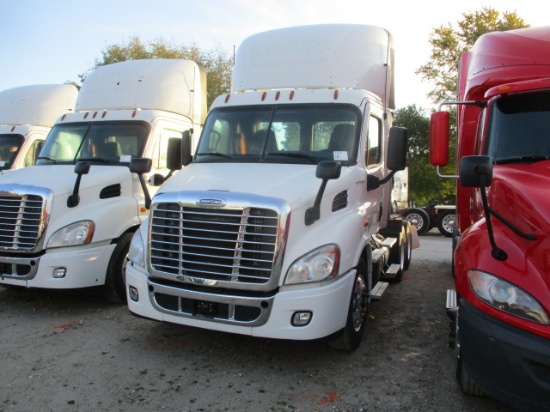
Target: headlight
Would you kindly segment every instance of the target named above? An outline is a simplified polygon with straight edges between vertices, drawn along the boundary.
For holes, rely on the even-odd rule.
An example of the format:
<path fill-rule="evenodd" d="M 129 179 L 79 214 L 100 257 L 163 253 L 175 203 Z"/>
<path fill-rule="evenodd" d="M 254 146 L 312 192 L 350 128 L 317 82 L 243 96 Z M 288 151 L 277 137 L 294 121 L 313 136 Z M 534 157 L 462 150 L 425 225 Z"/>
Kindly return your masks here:
<path fill-rule="evenodd" d="M 94 223 L 91 221 L 81 221 L 65 226 L 54 233 L 50 238 L 47 245 L 48 248 L 72 246 L 87 244 L 91 242 L 94 231 Z"/>
<path fill-rule="evenodd" d="M 289 269 L 285 280 L 285 284 L 294 284 L 321 281 L 332 277 L 336 277 L 338 273 L 340 254 L 339 248 L 335 245 L 331 244 L 319 248 L 303 256 L 294 262 Z"/>
<path fill-rule="evenodd" d="M 470 284 L 476 295 L 483 301 L 493 307 L 507 313 L 538 323 L 546 325 L 550 324 L 550 319 L 542 307 L 535 298 L 517 286 L 493 275 L 484 272 L 472 270 L 468 272 L 468 276 Z"/>
<path fill-rule="evenodd" d="M 145 249 L 141 234 L 141 230 L 139 228 L 134 234 L 130 244 L 128 255 L 128 259 L 133 263 L 141 267 L 145 267 Z"/>

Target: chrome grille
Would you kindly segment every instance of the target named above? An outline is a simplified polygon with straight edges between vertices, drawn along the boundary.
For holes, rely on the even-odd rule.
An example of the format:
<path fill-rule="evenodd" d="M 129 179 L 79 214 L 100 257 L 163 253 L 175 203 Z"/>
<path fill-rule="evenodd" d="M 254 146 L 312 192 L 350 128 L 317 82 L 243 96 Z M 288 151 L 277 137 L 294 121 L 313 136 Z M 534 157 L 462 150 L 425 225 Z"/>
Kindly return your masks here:
<path fill-rule="evenodd" d="M 40 236 L 41 220 L 43 205 L 43 197 L 36 195 L 19 195 L 15 196 L 11 195 L 0 195 L 0 249 L 9 250 L 31 250 L 35 248 L 38 242 Z"/>
<path fill-rule="evenodd" d="M 153 270 L 192 280 L 236 282 L 254 284 L 263 284 L 269 281 L 273 269 L 277 239 L 278 215 L 276 211 L 263 208 L 218 209 L 183 206 L 177 203 L 160 203 L 155 206 L 152 215 L 150 253 Z"/>

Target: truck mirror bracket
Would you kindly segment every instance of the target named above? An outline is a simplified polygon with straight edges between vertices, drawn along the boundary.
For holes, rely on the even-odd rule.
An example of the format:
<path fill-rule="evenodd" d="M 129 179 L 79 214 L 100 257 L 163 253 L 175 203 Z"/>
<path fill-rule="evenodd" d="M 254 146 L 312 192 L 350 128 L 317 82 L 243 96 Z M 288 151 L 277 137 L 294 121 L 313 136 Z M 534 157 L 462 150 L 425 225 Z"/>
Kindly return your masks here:
<path fill-rule="evenodd" d="M 492 249 L 492 255 L 496 260 L 503 261 L 508 258 L 507 253 L 496 245 L 492 224 L 491 216 L 494 216 L 517 235 L 525 239 L 534 241 L 538 238 L 535 234 L 522 232 L 511 223 L 489 206 L 487 198 L 486 187 L 490 185 L 492 180 L 492 162 L 490 156 L 466 156 L 461 159 L 459 175 L 461 184 L 466 187 L 478 187 L 480 191 L 482 202 L 487 224 L 487 230 Z"/>
<path fill-rule="evenodd" d="M 305 220 L 305 225 L 308 226 L 312 224 L 320 218 L 320 205 L 328 180 L 332 179 L 336 179 L 340 177 L 341 169 L 341 163 L 332 161 L 322 161 L 317 166 L 316 173 L 316 177 L 322 179 L 322 182 L 318 192 L 313 206 L 307 209 L 304 216 Z"/>
<path fill-rule="evenodd" d="M 145 205 L 146 209 L 150 209 L 151 199 L 150 194 L 147 187 L 143 174 L 151 171 L 152 165 L 152 159 L 148 158 L 132 158 L 129 168 L 130 168 L 130 172 L 138 174 L 139 181 L 141 186 L 144 193 L 145 201 Z"/>
<path fill-rule="evenodd" d="M 388 175 L 381 179 L 376 176 L 372 175 L 367 175 L 367 191 L 375 190 L 392 179 L 393 177 L 397 172 L 397 170 L 392 170 Z"/>
<path fill-rule="evenodd" d="M 80 161 L 76 163 L 74 171 L 77 175 L 77 177 L 72 195 L 69 196 L 67 200 L 67 207 L 72 208 L 78 205 L 80 200 L 79 195 L 79 189 L 81 178 L 83 174 L 88 174 L 90 168 L 91 162 L 85 161 Z"/>

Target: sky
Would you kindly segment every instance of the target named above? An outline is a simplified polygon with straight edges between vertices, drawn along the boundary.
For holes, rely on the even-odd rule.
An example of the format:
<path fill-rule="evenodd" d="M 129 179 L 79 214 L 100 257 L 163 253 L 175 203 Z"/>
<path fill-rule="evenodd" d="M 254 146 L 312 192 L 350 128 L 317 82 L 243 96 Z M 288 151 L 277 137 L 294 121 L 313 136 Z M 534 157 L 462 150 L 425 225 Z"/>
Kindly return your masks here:
<path fill-rule="evenodd" d="M 435 28 L 444 25 L 454 25 L 463 18 L 464 14 L 479 11 L 484 7 L 490 7 L 500 12 L 514 12 L 528 24 L 535 26 L 549 25 L 550 3 L 539 0 L 446 0 L 389 1 L 355 0 L 91 0 L 0 0 L 0 90 L 32 84 L 63 83 L 69 81 L 79 82 L 79 75 L 93 67 L 95 60 L 101 58 L 101 52 L 111 45 L 125 45 L 133 37 L 139 37 L 145 45 L 150 41 L 162 39 L 176 46 L 196 44 L 200 49 L 211 50 L 219 47 L 231 54 L 247 36 L 263 31 L 297 25 L 340 23 L 366 24 L 380 26 L 392 32 L 395 50 L 395 92 L 397 109 L 414 104 L 422 108 L 435 107 L 427 97 L 430 87 L 415 71 L 430 60 L 431 50 L 429 39 Z"/>

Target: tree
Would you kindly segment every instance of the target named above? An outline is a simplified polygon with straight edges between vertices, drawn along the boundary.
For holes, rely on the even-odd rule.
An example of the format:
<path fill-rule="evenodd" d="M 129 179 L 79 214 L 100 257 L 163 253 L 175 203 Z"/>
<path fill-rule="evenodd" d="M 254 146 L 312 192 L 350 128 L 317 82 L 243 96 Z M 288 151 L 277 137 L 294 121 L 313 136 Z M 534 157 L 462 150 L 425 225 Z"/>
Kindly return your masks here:
<path fill-rule="evenodd" d="M 176 46 L 161 39 L 144 44 L 139 37 L 134 37 L 129 40 L 127 44 L 113 44 L 107 47 L 101 52 L 102 56 L 94 61 L 94 66 L 86 72 L 78 76 L 82 82 L 89 72 L 98 67 L 103 65 L 130 60 L 149 59 L 156 58 L 179 59 L 187 59 L 192 60 L 205 68 L 207 73 L 207 105 L 209 108 L 215 97 L 230 92 L 231 76 L 231 72 L 233 64 L 233 59 L 219 46 L 211 50 L 201 50 L 196 44 Z"/>
<path fill-rule="evenodd" d="M 435 103 L 456 99 L 458 72 L 458 63 L 463 53 L 471 48 L 477 39 L 483 34 L 493 31 L 504 31 L 529 26 L 514 12 L 505 12 L 501 14 L 493 8 L 482 8 L 482 10 L 471 13 L 463 13 L 463 20 L 457 22 L 456 27 L 449 24 L 435 28 L 429 39 L 432 49 L 431 58 L 429 62 L 417 69 L 416 74 L 420 75 L 424 80 L 432 83 L 433 87 L 427 96 Z M 394 124 L 407 127 L 409 134 L 409 181 L 410 199 L 421 206 L 436 202 L 447 203 L 454 203 L 455 183 L 454 179 L 444 179 L 439 177 L 428 161 L 429 153 L 429 119 L 415 106 L 409 106 L 396 112 Z M 445 174 L 456 175 L 456 167 L 454 163 L 456 150 L 456 139 L 450 138 L 450 164 L 441 171 Z M 450 109 L 451 125 L 456 123 L 456 109 Z M 450 136 L 456 136 L 456 127 L 452 127 Z"/>
<path fill-rule="evenodd" d="M 406 127 L 408 132 L 408 156 L 407 163 L 409 170 L 409 200 L 420 206 L 424 206 L 433 203 L 454 203 L 454 196 L 455 184 L 454 180 L 448 179 L 443 179 L 438 176 L 434 168 L 429 162 L 429 128 L 430 121 L 424 110 L 419 108 L 415 105 L 411 105 L 404 108 L 399 109 L 395 112 L 393 124 L 399 126 Z"/>
<path fill-rule="evenodd" d="M 482 34 L 494 31 L 503 31 L 530 26 L 514 12 L 503 12 L 502 17 L 496 9 L 483 7 L 481 11 L 463 14 L 464 19 L 458 22 L 458 29 L 449 24 L 440 26 L 434 30 L 430 37 L 429 41 L 432 47 L 431 60 L 416 71 L 424 80 L 433 83 L 434 87 L 427 95 L 435 104 L 445 100 L 452 100 L 456 98 L 458 71 L 458 63 L 463 53 L 470 48 Z"/>

